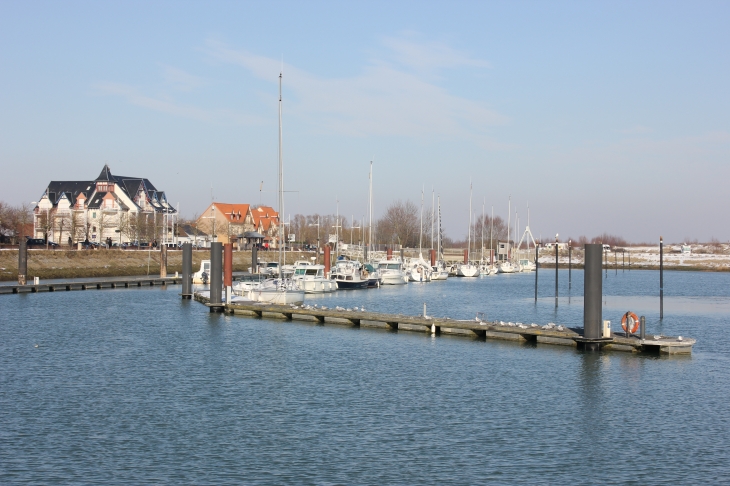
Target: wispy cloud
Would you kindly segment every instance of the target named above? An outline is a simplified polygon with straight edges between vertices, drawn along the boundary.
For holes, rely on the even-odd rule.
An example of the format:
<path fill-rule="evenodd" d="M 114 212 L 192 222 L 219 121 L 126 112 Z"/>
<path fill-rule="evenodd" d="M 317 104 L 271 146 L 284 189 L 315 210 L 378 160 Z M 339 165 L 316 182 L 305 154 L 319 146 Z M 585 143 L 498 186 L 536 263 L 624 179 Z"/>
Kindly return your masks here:
<path fill-rule="evenodd" d="M 493 148 L 501 146 L 489 137 L 489 129 L 507 122 L 508 118 L 480 102 L 453 95 L 444 88 L 426 80 L 421 76 L 389 61 L 375 59 L 355 76 L 338 78 L 325 78 L 288 64 L 284 68 L 286 90 L 294 95 L 294 100 L 289 102 L 289 111 L 309 121 L 314 131 L 359 136 L 380 135 L 391 136 L 469 138 L 486 147 Z M 419 46 L 412 41 L 388 38 L 386 44 L 390 46 L 395 57 L 410 66 L 426 68 L 444 68 L 464 65 L 485 67 L 486 63 L 472 59 L 465 55 L 441 45 Z M 259 78 L 276 82 L 281 66 L 281 60 L 258 55 L 243 49 L 236 49 L 217 41 L 209 40 L 205 51 L 215 60 L 241 66 Z"/>
<path fill-rule="evenodd" d="M 191 74 L 181 69 L 165 64 L 161 64 L 163 71 L 163 77 L 166 83 L 178 91 L 189 92 L 207 83 L 205 79 Z"/>
<path fill-rule="evenodd" d="M 259 117 L 237 113 L 226 109 L 206 109 L 177 102 L 169 97 L 154 97 L 142 94 L 138 88 L 129 85 L 117 83 L 100 83 L 93 86 L 98 94 L 119 96 L 127 100 L 130 104 L 155 111 L 181 117 L 210 123 L 231 122 L 239 124 L 261 124 L 265 122 Z"/>
<path fill-rule="evenodd" d="M 418 41 L 418 34 L 406 31 L 401 37 L 384 36 L 381 40 L 382 44 L 391 51 L 391 56 L 397 63 L 414 68 L 422 72 L 430 72 L 440 69 L 451 69 L 464 66 L 470 67 L 491 68 L 490 63 L 484 60 L 476 59 L 461 51 L 454 49 L 442 42 L 426 41 Z"/>

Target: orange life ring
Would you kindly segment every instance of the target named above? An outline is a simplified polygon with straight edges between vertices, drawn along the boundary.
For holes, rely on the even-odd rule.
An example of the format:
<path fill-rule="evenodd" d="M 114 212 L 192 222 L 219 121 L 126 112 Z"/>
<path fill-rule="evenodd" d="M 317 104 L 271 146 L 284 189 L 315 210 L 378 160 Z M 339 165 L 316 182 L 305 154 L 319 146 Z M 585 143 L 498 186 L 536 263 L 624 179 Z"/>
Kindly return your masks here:
<path fill-rule="evenodd" d="M 635 313 L 631 312 L 627 312 L 622 318 L 621 323 L 623 330 L 627 332 L 634 333 L 639 329 L 639 322 L 640 322 L 638 317 Z M 629 323 L 626 322 L 632 320 L 633 320 L 633 326 L 629 332 L 628 327 Z"/>

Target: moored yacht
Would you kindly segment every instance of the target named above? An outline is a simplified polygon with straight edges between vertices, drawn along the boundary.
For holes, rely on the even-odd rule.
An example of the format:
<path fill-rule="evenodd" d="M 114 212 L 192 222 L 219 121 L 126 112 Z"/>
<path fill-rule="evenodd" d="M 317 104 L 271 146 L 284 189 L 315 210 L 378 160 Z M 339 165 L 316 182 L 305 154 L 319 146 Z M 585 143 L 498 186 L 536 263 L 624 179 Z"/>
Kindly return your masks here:
<path fill-rule="evenodd" d="M 331 280 L 335 281 L 339 289 L 363 289 L 368 287 L 368 277 L 361 263 L 354 260 L 338 259 L 334 267 L 331 272 Z"/>
<path fill-rule="evenodd" d="M 305 262 L 305 264 L 295 266 L 292 280 L 298 284 L 298 287 L 308 294 L 333 292 L 337 290 L 338 286 L 337 282 L 326 278 L 324 274 L 324 265 L 315 265 Z"/>
<path fill-rule="evenodd" d="M 382 285 L 400 285 L 408 283 L 408 277 L 405 273 L 403 265 L 399 260 L 381 260 L 378 264 L 377 273 Z"/>

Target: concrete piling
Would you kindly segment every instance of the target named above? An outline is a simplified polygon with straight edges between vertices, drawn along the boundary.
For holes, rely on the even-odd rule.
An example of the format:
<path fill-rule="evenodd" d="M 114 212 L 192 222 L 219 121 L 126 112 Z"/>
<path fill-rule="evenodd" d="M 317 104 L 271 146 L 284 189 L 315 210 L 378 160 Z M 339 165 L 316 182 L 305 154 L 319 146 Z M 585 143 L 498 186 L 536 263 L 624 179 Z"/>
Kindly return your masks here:
<path fill-rule="evenodd" d="M 405 261 L 404 254 L 404 250 L 402 247 L 400 250 L 400 261 L 403 262 Z"/>
<path fill-rule="evenodd" d="M 324 272 L 326 277 L 329 278 L 331 267 L 331 249 L 329 245 L 325 245 L 324 250 Z"/>
<path fill-rule="evenodd" d="M 183 299 L 192 299 L 192 243 L 184 243 L 182 249 L 183 252 L 182 257 L 182 292 L 181 294 Z"/>
<path fill-rule="evenodd" d="M 558 257 L 559 259 L 558 242 L 557 236 L 556 234 L 555 247 L 555 306 L 557 309 L 558 305 Z"/>
<path fill-rule="evenodd" d="M 254 244 L 252 247 L 252 251 L 251 256 L 252 254 L 251 267 L 251 273 L 258 273 L 258 247 Z"/>
<path fill-rule="evenodd" d="M 167 278 L 167 246 L 164 244 L 160 246 L 160 278 Z"/>
<path fill-rule="evenodd" d="M 19 252 L 18 275 L 18 285 L 26 285 L 27 281 L 27 241 L 23 239 L 19 243 Z"/>
<path fill-rule="evenodd" d="M 211 243 L 210 256 L 211 265 L 210 272 L 210 312 L 219 312 L 223 310 L 222 293 L 223 276 L 222 273 L 222 243 L 218 242 Z"/>
<path fill-rule="evenodd" d="M 569 289 L 571 289 L 572 285 L 572 242 L 573 241 L 569 240 L 568 250 L 569 262 Z"/>
<path fill-rule="evenodd" d="M 232 243 L 228 243 L 224 245 L 224 283 L 226 290 L 226 303 L 230 304 L 231 300 L 232 286 L 232 278 L 233 256 L 233 247 Z"/>
<path fill-rule="evenodd" d="M 660 243 L 659 247 L 660 251 L 660 319 L 663 319 L 663 238 L 664 237 L 660 236 Z"/>
<path fill-rule="evenodd" d="M 642 341 L 646 338 L 645 337 L 646 320 L 645 316 L 641 316 L 640 319 L 640 338 Z"/>
<path fill-rule="evenodd" d="M 584 293 L 584 338 L 589 339 L 597 339 L 601 338 L 602 315 L 602 292 L 601 259 L 603 251 L 602 244 L 585 244 Z M 585 349 L 598 349 L 598 343 L 586 343 Z"/>

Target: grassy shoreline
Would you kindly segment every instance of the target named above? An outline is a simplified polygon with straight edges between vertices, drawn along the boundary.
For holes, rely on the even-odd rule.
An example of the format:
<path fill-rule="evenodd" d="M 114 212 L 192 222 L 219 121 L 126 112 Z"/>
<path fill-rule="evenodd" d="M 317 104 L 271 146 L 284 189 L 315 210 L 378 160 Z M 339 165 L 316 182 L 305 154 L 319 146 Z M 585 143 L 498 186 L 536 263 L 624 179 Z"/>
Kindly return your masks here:
<path fill-rule="evenodd" d="M 39 250 L 33 249 L 28 251 L 28 279 L 35 277 L 43 279 L 160 275 L 160 251 L 101 250 Z M 0 250 L 0 281 L 17 281 L 18 250 Z M 251 251 L 234 251 L 233 256 L 233 271 L 247 271 L 251 265 Z M 167 275 L 182 271 L 182 251 L 168 251 Z M 202 260 L 209 259 L 209 250 L 193 251 L 193 270 L 198 271 Z M 298 259 L 309 259 L 315 253 L 297 253 L 287 253 L 287 262 L 291 263 Z M 277 252 L 259 252 L 259 261 L 276 261 Z"/>

